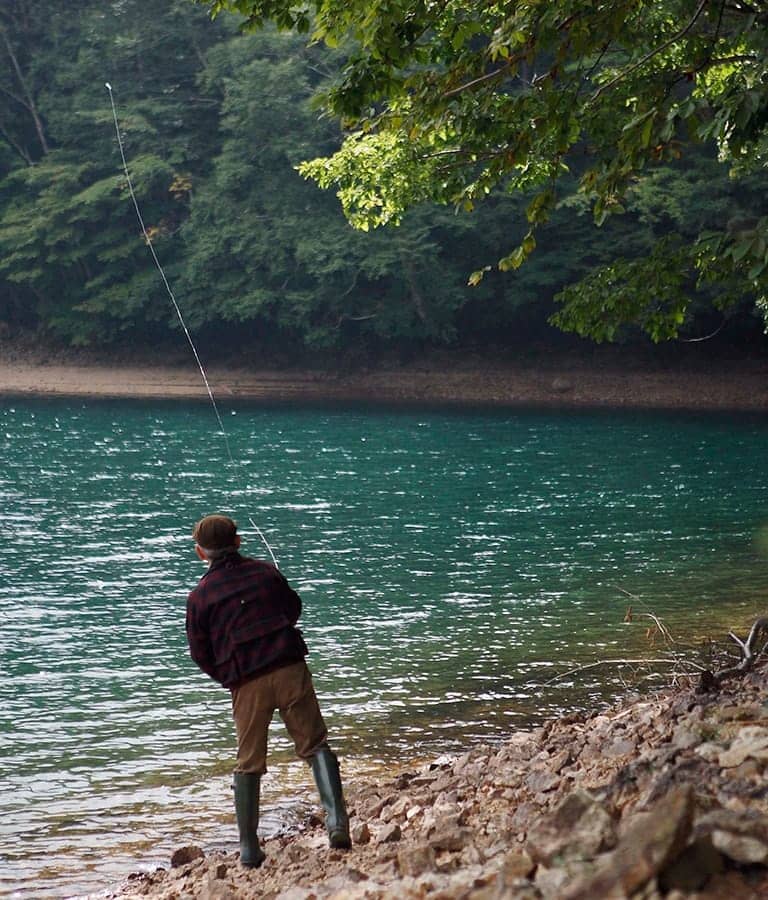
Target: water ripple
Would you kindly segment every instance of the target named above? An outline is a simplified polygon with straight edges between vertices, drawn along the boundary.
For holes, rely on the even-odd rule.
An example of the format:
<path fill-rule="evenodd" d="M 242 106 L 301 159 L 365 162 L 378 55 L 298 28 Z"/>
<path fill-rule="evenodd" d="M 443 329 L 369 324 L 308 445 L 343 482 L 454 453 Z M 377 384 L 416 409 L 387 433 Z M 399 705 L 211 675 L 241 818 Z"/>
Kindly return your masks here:
<path fill-rule="evenodd" d="M 622 622 L 627 599 L 616 586 L 639 596 L 674 629 L 722 633 L 762 611 L 768 576 L 757 534 L 765 532 L 768 479 L 762 462 L 767 426 L 759 421 L 675 419 L 654 416 L 444 415 L 240 409 L 227 423 L 238 467 L 229 466 L 206 407 L 191 404 L 17 403 L 0 411 L 0 444 L 5 465 L 0 477 L 0 532 L 7 550 L 0 558 L 0 781 L 0 890 L 55 897 L 97 888 L 132 869 L 162 863 L 173 845 L 195 840 L 210 847 L 233 845 L 234 829 L 229 780 L 234 744 L 228 696 L 198 672 L 188 657 L 184 634 L 185 594 L 202 572 L 189 536 L 194 520 L 216 509 L 240 520 L 249 552 L 265 553 L 246 523 L 250 515 L 265 531 L 287 576 L 305 599 L 302 623 L 325 715 L 347 773 L 391 760 L 455 750 L 471 739 L 491 739 L 560 710 L 589 707 L 623 692 L 621 681 L 602 670 L 543 689 L 561 668 L 611 654 L 644 653 L 644 633 Z M 293 761 L 290 742 L 277 720 L 270 733 L 271 771 L 265 782 L 266 827 L 275 828 L 310 798 L 306 769 Z"/>

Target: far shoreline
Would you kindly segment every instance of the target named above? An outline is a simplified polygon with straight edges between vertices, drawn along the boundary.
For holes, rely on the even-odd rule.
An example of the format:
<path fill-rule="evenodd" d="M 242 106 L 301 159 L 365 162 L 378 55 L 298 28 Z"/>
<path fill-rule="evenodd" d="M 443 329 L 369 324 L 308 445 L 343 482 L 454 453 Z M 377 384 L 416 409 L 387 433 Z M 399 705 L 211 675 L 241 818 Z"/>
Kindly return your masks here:
<path fill-rule="evenodd" d="M 439 356 L 401 365 L 390 364 L 344 373 L 315 368 L 258 368 L 225 366 L 215 363 L 206 369 L 215 400 L 287 405 L 365 405 L 410 408 L 601 410 L 645 410 L 691 412 L 768 413 L 768 359 L 720 360 L 713 362 L 639 365 L 611 354 L 592 353 L 590 359 L 548 357 L 518 361 Z M 156 365 L 145 361 L 108 363 L 101 359 L 44 361 L 0 356 L 0 395 L 9 398 L 208 400 L 208 392 L 194 362 Z"/>

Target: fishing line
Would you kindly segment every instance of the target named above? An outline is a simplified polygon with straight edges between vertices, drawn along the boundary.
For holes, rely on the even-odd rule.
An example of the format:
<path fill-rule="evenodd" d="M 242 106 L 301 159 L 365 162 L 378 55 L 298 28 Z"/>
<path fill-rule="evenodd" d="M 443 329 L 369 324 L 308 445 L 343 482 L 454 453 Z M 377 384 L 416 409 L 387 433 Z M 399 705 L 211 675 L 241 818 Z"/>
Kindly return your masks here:
<path fill-rule="evenodd" d="M 233 467 L 238 467 L 232 453 L 229 440 L 213 391 L 201 360 L 185 321 L 178 303 L 160 262 L 142 216 L 128 167 L 111 85 L 108 81 L 104 84 L 108 91 L 120 155 L 130 195 L 143 236 L 162 279 L 164 285 L 193 354 L 198 367 L 222 435 L 229 460 Z M 270 545 L 262 531 L 249 515 L 248 521 L 264 544 L 276 567 L 277 561 Z"/>

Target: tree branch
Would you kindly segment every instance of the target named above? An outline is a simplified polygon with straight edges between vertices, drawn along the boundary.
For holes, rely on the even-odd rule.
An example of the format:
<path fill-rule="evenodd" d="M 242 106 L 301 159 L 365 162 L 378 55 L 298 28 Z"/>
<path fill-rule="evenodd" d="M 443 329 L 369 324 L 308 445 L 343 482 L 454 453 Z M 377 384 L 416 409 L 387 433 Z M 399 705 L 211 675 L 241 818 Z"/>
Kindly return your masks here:
<path fill-rule="evenodd" d="M 504 71 L 509 69 L 513 61 L 511 58 L 501 67 L 493 71 L 464 84 L 450 90 L 444 93 L 442 97 L 446 98 L 457 95 L 480 84 L 493 79 L 504 73 Z"/>
<path fill-rule="evenodd" d="M 756 620 L 753 624 L 746 640 L 743 641 L 730 631 L 728 637 L 739 646 L 742 654 L 742 660 L 737 664 L 714 674 L 710 669 L 702 673 L 697 690 L 700 694 L 717 690 L 724 681 L 737 675 L 741 675 L 751 670 L 768 648 L 768 639 L 756 653 L 756 644 L 764 632 L 768 637 L 768 617 L 763 617 Z"/>
<path fill-rule="evenodd" d="M 694 71 L 698 72 L 711 67 L 733 63 L 744 62 L 760 62 L 760 57 L 756 55 L 744 54 L 735 54 L 731 56 L 707 59 L 703 64 L 696 67 Z"/>
<path fill-rule="evenodd" d="M 31 112 L 30 108 L 27 102 L 22 98 L 0 85 L 0 93 L 4 94 L 15 102 L 22 106 L 26 109 Z"/>
<path fill-rule="evenodd" d="M 33 165 L 33 161 L 32 159 L 24 147 L 19 143 L 15 141 L 4 126 L 0 125 L 0 132 L 8 143 L 26 163 L 29 167 Z"/>
<path fill-rule="evenodd" d="M 336 324 L 335 328 L 339 329 L 344 321 L 351 321 L 356 322 L 369 320 L 377 317 L 379 313 L 373 313 L 365 315 L 354 316 L 349 314 L 343 313 L 345 314 L 340 315 Z"/>
<path fill-rule="evenodd" d="M 24 104 L 31 114 L 42 150 L 46 156 L 49 152 L 49 148 L 45 134 L 42 121 L 36 107 L 34 99 L 25 79 L 15 53 L 9 39 L 5 28 L 0 28 L 5 46 L 21 88 L 28 101 Z"/>
<path fill-rule="evenodd" d="M 601 660 L 573 668 L 557 675 L 542 684 L 542 688 L 548 686 L 565 677 L 605 665 L 631 665 L 635 666 L 650 665 L 677 665 L 678 661 L 666 658 L 655 659 L 621 658 L 619 659 L 611 659 Z M 689 663 L 696 668 L 700 668 L 694 663 Z"/>
<path fill-rule="evenodd" d="M 588 101 L 588 105 L 593 103 L 606 91 L 610 89 L 634 71 L 641 67 L 655 56 L 674 44 L 688 33 L 703 12 L 709 0 L 701 0 L 692 18 L 683 28 L 670 38 L 652 50 L 635 63 L 621 72 L 609 82 L 598 89 Z"/>
<path fill-rule="evenodd" d="M 726 324 L 727 320 L 724 315 L 722 320 L 715 330 L 704 336 L 692 338 L 679 338 L 676 340 L 680 343 L 695 343 L 708 341 L 718 335 L 722 331 Z"/>

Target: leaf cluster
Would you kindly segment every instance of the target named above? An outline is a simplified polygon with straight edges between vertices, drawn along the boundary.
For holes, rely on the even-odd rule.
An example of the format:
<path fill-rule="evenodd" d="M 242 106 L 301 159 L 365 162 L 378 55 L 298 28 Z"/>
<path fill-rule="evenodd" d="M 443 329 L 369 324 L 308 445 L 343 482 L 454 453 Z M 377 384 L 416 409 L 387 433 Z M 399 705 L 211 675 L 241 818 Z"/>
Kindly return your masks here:
<path fill-rule="evenodd" d="M 469 211 L 492 194 L 527 193 L 528 230 L 496 264 L 501 271 L 518 270 L 536 248 L 536 231 L 546 224 L 569 190 L 584 196 L 598 226 L 627 209 L 628 197 L 640 178 L 689 154 L 691 143 L 715 143 L 722 163 L 736 176 L 763 173 L 768 162 L 768 8 L 763 3 L 714 0 L 617 0 L 611 4 L 578 0 L 472 3 L 460 1 L 377 4 L 320 0 L 299 3 L 270 0 L 216 0 L 213 10 L 233 9 L 246 16 L 245 27 L 260 27 L 266 22 L 311 33 L 311 40 L 348 48 L 348 58 L 324 96 L 325 108 L 342 118 L 348 135 L 338 151 L 302 165 L 301 172 L 325 187 L 335 187 L 347 217 L 359 229 L 399 223 L 406 210 L 429 200 Z M 557 322 L 602 339 L 616 332 L 613 324 L 597 325 L 606 290 L 637 294 L 629 305 L 617 299 L 612 306 L 612 322 L 624 313 L 656 339 L 676 336 L 694 297 L 691 290 L 720 277 L 744 281 L 759 305 L 765 305 L 765 210 L 759 210 L 752 228 L 736 233 L 706 231 L 694 236 L 694 248 L 683 261 L 676 249 L 665 259 L 666 281 L 644 281 L 641 264 L 617 264 L 579 292 L 582 313 L 591 287 L 598 291 L 592 316 L 581 315 L 572 292 L 561 295 L 566 307 Z M 470 274 L 469 283 L 478 286 L 488 269 L 486 265 Z M 640 308 L 657 311 L 636 316 Z M 686 270 L 673 276 L 674 265 Z"/>

